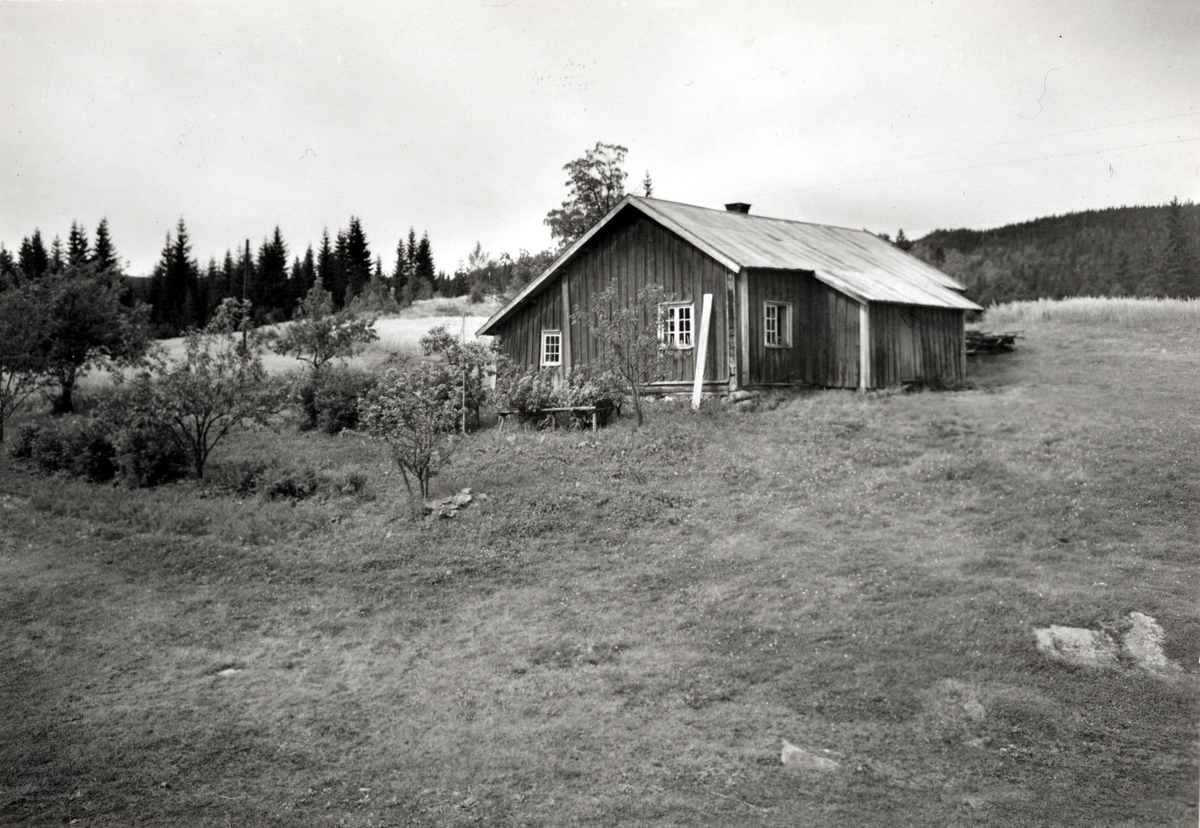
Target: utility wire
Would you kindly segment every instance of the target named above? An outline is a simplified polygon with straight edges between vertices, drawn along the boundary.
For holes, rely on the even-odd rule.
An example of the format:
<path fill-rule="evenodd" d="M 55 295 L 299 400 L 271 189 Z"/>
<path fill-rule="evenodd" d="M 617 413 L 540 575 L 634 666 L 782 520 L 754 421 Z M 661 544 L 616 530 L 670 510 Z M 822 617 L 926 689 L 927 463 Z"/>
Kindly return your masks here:
<path fill-rule="evenodd" d="M 911 177 L 940 174 L 1036 161 L 1049 160 L 1118 151 L 1144 148 L 1196 141 L 1200 141 L 1200 135 L 1192 137 L 1174 140 L 1104 148 L 1052 155 L 1036 156 L 982 164 L 879 177 L 846 182 L 850 184 L 858 184 L 876 182 Z M 781 193 L 791 192 L 795 190 L 783 190 L 772 193 L 760 193 L 760 195 L 771 195 Z"/>
<path fill-rule="evenodd" d="M 1019 144 L 1104 130 L 1189 117 L 1200 116 L 1200 110 L 1192 112 L 1188 112 L 1112 124 L 1024 138 L 965 147 L 859 164 L 813 171 L 788 177 L 787 181 L 797 180 L 839 172 L 847 172 L 863 169 L 918 160 Z M 780 179 L 766 179 L 747 183 L 744 187 L 751 187 L 761 184 L 778 183 Z"/>

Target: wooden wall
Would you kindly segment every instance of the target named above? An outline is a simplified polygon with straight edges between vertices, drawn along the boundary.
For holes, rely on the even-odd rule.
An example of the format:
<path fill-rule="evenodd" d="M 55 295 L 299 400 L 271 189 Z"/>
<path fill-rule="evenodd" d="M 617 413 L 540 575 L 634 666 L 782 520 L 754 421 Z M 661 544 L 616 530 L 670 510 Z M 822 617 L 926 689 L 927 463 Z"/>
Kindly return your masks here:
<path fill-rule="evenodd" d="M 873 386 L 884 387 L 904 382 L 927 381 L 961 382 L 965 378 L 964 331 L 964 312 L 959 310 L 878 303 L 870 303 L 870 332 L 872 344 Z"/>
<path fill-rule="evenodd" d="M 541 331 L 546 330 L 563 330 L 561 290 L 557 280 L 553 280 L 546 289 L 531 297 L 505 322 L 502 329 L 500 345 L 501 352 L 516 364 L 531 369 L 539 367 L 541 354 Z"/>
<path fill-rule="evenodd" d="M 727 383 L 729 375 L 727 268 L 634 209 L 628 209 L 614 219 L 552 279 L 501 327 L 501 350 L 517 364 L 535 368 L 540 357 L 540 330 L 561 328 L 562 279 L 567 280 L 570 310 L 590 307 L 591 300 L 616 278 L 622 302 L 628 303 L 647 283 L 658 283 L 678 300 L 695 303 L 694 336 L 698 338 L 703 293 L 714 294 L 705 381 Z M 597 342 L 584 327 L 572 322 L 570 346 L 573 365 L 587 365 L 598 357 Z M 694 377 L 696 348 L 675 352 L 668 382 L 691 382 Z"/>
<path fill-rule="evenodd" d="M 763 384 L 801 383 L 827 387 L 857 388 L 858 384 L 859 360 L 859 304 L 816 279 L 811 273 L 791 270 L 749 270 L 748 275 L 748 382 L 751 386 Z M 765 345 L 764 324 L 764 304 L 767 300 L 792 303 L 792 348 L 769 348 Z"/>

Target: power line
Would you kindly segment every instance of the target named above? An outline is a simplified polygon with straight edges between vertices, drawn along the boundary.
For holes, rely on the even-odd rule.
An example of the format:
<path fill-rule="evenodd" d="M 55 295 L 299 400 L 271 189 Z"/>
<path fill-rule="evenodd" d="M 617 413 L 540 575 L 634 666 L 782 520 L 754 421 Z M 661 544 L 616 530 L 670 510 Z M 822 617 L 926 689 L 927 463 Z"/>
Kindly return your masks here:
<path fill-rule="evenodd" d="M 894 175 L 846 182 L 850 184 L 870 183 L 904 178 L 964 171 L 1036 161 L 1048 160 L 1117 151 L 1159 146 L 1196 141 L 1200 141 L 1200 135 L 1193 137 L 1166 141 L 1111 147 L 1045 156 L 1036 156 L 982 164 Z M 760 193 L 760 195 L 772 195 L 796 191 L 794 190 L 782 190 L 769 193 Z"/>
<path fill-rule="evenodd" d="M 790 181 L 841 172 L 848 172 L 862 169 L 950 155 L 979 150 L 989 149 L 1104 130 L 1189 117 L 1200 116 L 1200 111 L 1194 111 L 1112 124 L 1024 138 L 978 145 L 877 161 L 813 171 L 792 176 L 785 180 Z M 744 187 L 751 187 L 761 184 L 778 183 L 780 179 L 766 179 L 747 183 Z"/>

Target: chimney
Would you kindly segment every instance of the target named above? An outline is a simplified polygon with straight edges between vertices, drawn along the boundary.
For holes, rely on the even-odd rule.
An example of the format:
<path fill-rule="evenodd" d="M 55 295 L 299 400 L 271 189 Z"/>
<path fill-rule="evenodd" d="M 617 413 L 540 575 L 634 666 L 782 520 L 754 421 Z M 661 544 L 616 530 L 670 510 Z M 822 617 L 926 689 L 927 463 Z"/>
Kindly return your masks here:
<path fill-rule="evenodd" d="M 739 202 L 735 202 L 731 203 L 724 204 L 726 210 L 730 212 L 745 214 L 749 214 L 751 205 L 747 203 Z"/>

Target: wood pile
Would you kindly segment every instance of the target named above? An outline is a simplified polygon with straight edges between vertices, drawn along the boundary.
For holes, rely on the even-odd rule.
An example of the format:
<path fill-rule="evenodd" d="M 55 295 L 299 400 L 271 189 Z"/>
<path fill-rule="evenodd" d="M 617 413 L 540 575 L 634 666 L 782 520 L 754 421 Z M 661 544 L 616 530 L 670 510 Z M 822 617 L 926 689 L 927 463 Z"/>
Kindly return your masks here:
<path fill-rule="evenodd" d="M 1023 337 L 1023 331 L 997 333 L 975 330 L 966 330 L 966 355 L 1010 352 L 1015 349 L 1015 341 Z"/>

